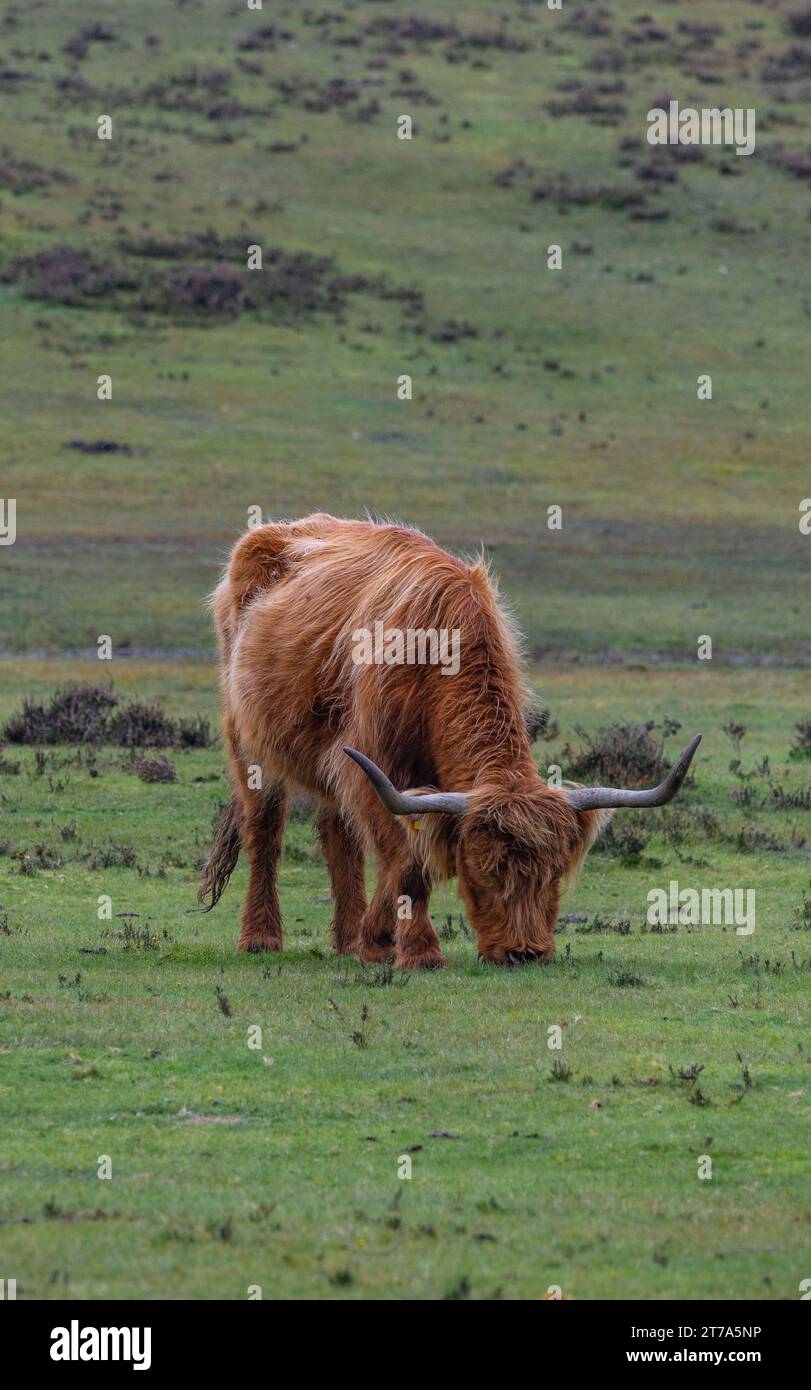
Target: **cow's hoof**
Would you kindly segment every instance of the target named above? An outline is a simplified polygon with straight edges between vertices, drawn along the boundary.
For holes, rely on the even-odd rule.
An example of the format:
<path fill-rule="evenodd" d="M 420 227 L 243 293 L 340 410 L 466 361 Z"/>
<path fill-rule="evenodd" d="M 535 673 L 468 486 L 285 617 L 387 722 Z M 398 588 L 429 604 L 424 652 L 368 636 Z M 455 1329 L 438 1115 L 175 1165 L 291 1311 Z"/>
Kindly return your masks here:
<path fill-rule="evenodd" d="M 394 946 L 383 944 L 355 944 L 354 954 L 359 964 L 379 964 L 390 962 L 394 956 Z"/>
<path fill-rule="evenodd" d="M 395 968 L 414 971 L 425 970 L 437 970 L 445 967 L 446 961 L 442 951 L 438 949 L 427 951 L 420 955 L 404 955 L 398 954 L 395 958 Z"/>
<path fill-rule="evenodd" d="M 241 936 L 237 945 L 237 950 L 242 952 L 255 953 L 265 952 L 278 953 L 282 951 L 282 942 L 280 938 L 268 935 L 257 934 L 249 936 Z"/>

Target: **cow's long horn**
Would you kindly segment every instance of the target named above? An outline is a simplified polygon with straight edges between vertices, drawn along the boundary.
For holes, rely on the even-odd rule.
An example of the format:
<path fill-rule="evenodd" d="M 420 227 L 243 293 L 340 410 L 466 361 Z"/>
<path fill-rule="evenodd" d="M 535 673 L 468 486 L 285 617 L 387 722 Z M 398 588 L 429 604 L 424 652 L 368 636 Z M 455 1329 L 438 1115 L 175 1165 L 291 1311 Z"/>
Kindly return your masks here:
<path fill-rule="evenodd" d="M 343 751 L 365 772 L 382 803 L 394 815 L 413 815 L 429 813 L 463 814 L 467 805 L 467 796 L 461 793 L 443 792 L 410 795 L 398 791 L 379 767 L 363 754 L 346 746 Z"/>
<path fill-rule="evenodd" d="M 570 805 L 579 810 L 625 807 L 636 807 L 659 806 L 667 803 L 676 795 L 684 780 L 702 736 L 698 735 L 693 738 L 665 779 L 658 787 L 642 790 L 630 790 L 604 787 L 566 789 L 565 794 Z"/>

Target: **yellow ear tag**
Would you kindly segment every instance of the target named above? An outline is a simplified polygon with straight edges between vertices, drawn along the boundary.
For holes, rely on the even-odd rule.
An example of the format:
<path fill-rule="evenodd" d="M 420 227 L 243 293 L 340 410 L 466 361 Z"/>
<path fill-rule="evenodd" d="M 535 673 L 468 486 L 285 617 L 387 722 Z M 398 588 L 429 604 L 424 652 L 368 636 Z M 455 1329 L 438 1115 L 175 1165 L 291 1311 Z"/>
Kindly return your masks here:
<path fill-rule="evenodd" d="M 411 828 L 413 833 L 419 832 L 420 827 L 420 820 L 415 820 L 410 822 Z"/>

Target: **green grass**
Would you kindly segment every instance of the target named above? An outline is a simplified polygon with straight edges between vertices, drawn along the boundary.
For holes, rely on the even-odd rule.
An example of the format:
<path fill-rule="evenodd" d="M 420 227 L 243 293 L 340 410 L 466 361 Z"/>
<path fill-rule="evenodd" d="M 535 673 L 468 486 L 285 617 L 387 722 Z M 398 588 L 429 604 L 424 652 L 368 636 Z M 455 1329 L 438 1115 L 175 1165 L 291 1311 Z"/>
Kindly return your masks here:
<path fill-rule="evenodd" d="M 802 709 L 803 683 L 787 672 L 771 674 L 771 705 L 762 704 L 762 673 L 713 673 L 698 696 L 685 673 L 590 673 L 575 693 L 545 673 L 539 690 L 562 724 L 558 739 L 538 752 L 541 766 L 556 759 L 575 722 L 653 715 L 677 705 L 706 734 L 685 809 L 715 814 L 723 839 L 673 844 L 659 820 L 637 867 L 593 853 L 565 911 L 588 920 L 565 924 L 553 966 L 503 971 L 478 965 L 474 944 L 459 931 L 459 904 L 447 889 L 433 899 L 437 927 L 453 917 L 444 973 L 404 978 L 330 954 L 328 886 L 309 823 L 291 822 L 281 884 L 287 938 L 284 955 L 259 959 L 234 954 L 243 867 L 213 914 L 195 914 L 195 865 L 206 846 L 214 806 L 226 793 L 220 750 L 173 754 L 178 783 L 148 787 L 133 776 L 126 751 L 103 748 L 88 768 L 86 751 L 54 748 L 38 774 L 33 749 L 4 749 L 21 771 L 1 778 L 6 842 L 0 864 L 2 1025 L 5 1106 L 15 1117 L 4 1129 L 2 1259 L 21 1296 L 245 1298 L 252 1283 L 267 1297 L 544 1297 L 550 1284 L 577 1298 L 794 1298 L 805 1269 L 811 1197 L 807 1187 L 809 938 L 795 913 L 809 889 L 807 851 L 791 843 L 792 813 L 742 812 L 731 799 L 730 746 L 718 724 L 744 721 L 743 762 L 747 771 L 765 755 L 784 786 L 803 785 L 802 766 L 786 759 L 793 713 Z M 648 891 L 675 878 L 682 885 L 755 887 L 758 925 L 750 938 L 716 925 L 661 934 L 644 931 Z M 163 694 L 172 713 L 210 708 L 211 671 L 146 666 L 130 691 Z M 781 840 L 783 851 L 742 855 L 730 843 L 744 825 Z M 138 868 L 92 868 L 94 853 L 112 844 L 132 847 Z M 40 844 L 60 853 L 61 866 L 23 874 L 18 856 Z M 631 923 L 628 935 L 593 931 L 596 916 Z M 411 1181 L 398 1179 L 399 1158 L 416 1144 Z M 113 922 L 97 920 L 100 894 L 112 897 Z M 546 1046 L 552 1024 L 564 1030 L 561 1052 Z M 96 1177 L 101 1154 L 112 1159 L 112 1181 Z M 704 1153 L 714 1160 L 711 1181 L 696 1177 Z M 701 1066 L 697 1086 L 671 1076 Z M 261 1048 L 249 1048 L 249 1028 L 262 1028 Z M 572 1076 L 555 1080 L 556 1061 Z"/>

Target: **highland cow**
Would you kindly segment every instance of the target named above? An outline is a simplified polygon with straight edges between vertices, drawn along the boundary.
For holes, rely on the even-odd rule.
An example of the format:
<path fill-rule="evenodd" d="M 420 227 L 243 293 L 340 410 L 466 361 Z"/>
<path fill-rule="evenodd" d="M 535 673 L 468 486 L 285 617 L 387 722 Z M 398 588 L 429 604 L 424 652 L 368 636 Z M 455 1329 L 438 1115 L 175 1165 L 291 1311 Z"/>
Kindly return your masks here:
<path fill-rule="evenodd" d="M 199 895 L 215 905 L 243 847 L 251 864 L 238 947 L 247 951 L 281 951 L 283 938 L 277 883 L 288 794 L 301 789 L 316 799 L 319 837 L 332 881 L 334 948 L 363 962 L 389 961 L 408 969 L 441 967 L 445 960 L 428 911 L 433 885 L 456 877 L 483 959 L 505 965 L 552 958 L 560 898 L 613 807 L 662 805 L 679 790 L 699 740 L 694 739 L 661 785 L 650 790 L 550 787 L 538 775 L 525 722 L 527 696 L 517 638 L 483 560 L 470 564 L 451 556 L 414 528 L 314 515 L 300 521 L 257 526 L 239 539 L 212 601 L 220 648 L 223 724 L 234 797 L 221 818 Z M 398 657 L 397 633 L 457 633 L 459 666 L 450 672 L 437 661 L 409 662 Z M 360 636 L 382 632 L 381 659 L 357 659 Z M 367 904 L 364 865 L 368 851 L 378 858 L 377 885 Z"/>

